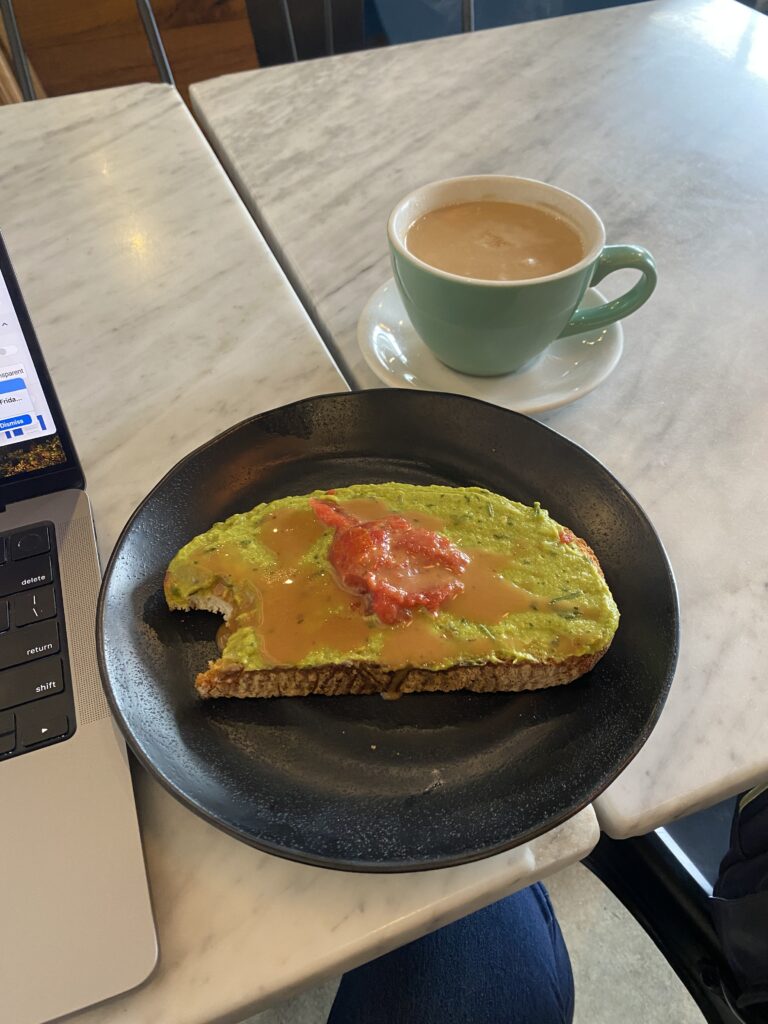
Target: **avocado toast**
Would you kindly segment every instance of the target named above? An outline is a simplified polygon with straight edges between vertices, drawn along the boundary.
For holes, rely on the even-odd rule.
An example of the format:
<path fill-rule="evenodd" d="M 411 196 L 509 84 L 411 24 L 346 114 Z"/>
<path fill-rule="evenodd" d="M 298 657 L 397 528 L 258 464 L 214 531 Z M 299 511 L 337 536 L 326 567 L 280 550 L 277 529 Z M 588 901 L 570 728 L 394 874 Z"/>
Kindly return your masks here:
<path fill-rule="evenodd" d="M 218 636 L 221 656 L 196 678 L 201 697 L 251 697 L 362 694 L 468 689 L 481 692 L 533 689 L 570 682 L 588 672 L 606 651 L 618 626 L 618 611 L 590 546 L 553 520 L 539 505 L 525 506 L 483 489 L 389 483 L 358 485 L 267 502 L 215 525 L 182 548 L 169 565 L 163 589 L 170 609 L 219 611 L 226 618 Z"/>

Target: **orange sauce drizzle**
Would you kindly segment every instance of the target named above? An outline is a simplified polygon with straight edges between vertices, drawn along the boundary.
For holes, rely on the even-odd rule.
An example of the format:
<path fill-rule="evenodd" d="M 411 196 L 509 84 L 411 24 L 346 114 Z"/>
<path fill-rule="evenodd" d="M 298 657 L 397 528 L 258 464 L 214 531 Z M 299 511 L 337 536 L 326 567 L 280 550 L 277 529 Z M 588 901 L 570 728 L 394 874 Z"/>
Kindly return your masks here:
<path fill-rule="evenodd" d="M 259 539 L 276 557 L 275 566 L 264 568 L 250 564 L 236 544 L 225 544 L 213 552 L 200 552 L 195 559 L 200 567 L 218 577 L 217 590 L 235 609 L 216 637 L 221 649 L 235 630 L 250 626 L 260 635 L 264 657 L 273 665 L 296 664 L 317 649 L 326 648 L 338 653 L 339 660 L 366 644 L 372 627 L 363 598 L 345 591 L 338 583 L 330 566 L 298 565 L 304 555 L 328 530 L 309 508 L 273 511 L 261 524 Z M 508 614 L 530 610 L 569 611 L 577 602 L 555 602 L 539 597 L 505 579 L 502 573 L 510 562 L 510 556 L 469 549 L 471 562 L 462 576 L 464 591 L 444 604 L 445 610 L 469 621 L 493 627 Z M 383 646 L 376 660 L 389 669 L 448 661 L 468 655 L 481 658 L 493 652 L 493 638 L 459 639 L 439 627 L 428 613 L 420 612 L 408 623 L 387 627 L 376 622 L 372 623 L 383 632 Z M 375 498 L 344 501 L 342 508 L 362 519 L 380 518 L 392 511 Z M 446 526 L 437 516 L 404 512 L 404 516 L 419 527 L 442 532 Z M 570 652 L 569 638 L 560 638 L 554 652 L 563 657 Z M 578 614 L 593 618 L 598 611 L 582 608 Z"/>

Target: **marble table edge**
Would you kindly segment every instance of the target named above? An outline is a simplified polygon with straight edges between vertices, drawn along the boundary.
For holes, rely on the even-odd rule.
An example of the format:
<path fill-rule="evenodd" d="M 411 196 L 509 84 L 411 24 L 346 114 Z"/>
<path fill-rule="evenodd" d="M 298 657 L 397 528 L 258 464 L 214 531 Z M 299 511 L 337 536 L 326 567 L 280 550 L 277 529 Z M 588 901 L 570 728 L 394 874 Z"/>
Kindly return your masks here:
<path fill-rule="evenodd" d="M 721 780 L 717 788 L 713 789 L 711 784 L 702 786 L 684 797 L 677 794 L 640 812 L 618 794 L 611 794 L 610 789 L 596 799 L 593 804 L 601 830 L 614 839 L 621 840 L 643 835 L 736 796 L 765 781 L 765 771 L 758 769 L 751 773 L 735 772 Z"/>
<path fill-rule="evenodd" d="M 276 264 L 289 283 L 313 328 L 320 338 L 331 360 L 348 387 L 354 391 L 360 387 L 346 357 L 334 340 L 332 333 L 311 297 L 310 291 L 299 270 L 286 255 L 275 235 L 262 217 L 255 200 L 250 194 L 239 168 L 237 159 L 230 154 L 206 116 L 205 112 L 196 97 L 197 86 L 207 84 L 202 82 L 190 85 L 190 101 L 196 126 L 207 146 L 220 166 L 231 187 L 265 241 Z M 236 77 L 240 72 L 233 75 L 220 77 Z M 216 78 L 205 81 L 220 81 Z"/>
<path fill-rule="evenodd" d="M 398 917 L 369 934 L 365 946 L 353 939 L 329 954 L 316 958 L 308 969 L 287 974 L 280 984 L 267 992 L 259 993 L 249 1002 L 230 1009 L 209 1024 L 238 1024 L 249 1017 L 294 996 L 303 991 L 405 945 L 427 934 L 477 911 L 538 881 L 542 881 L 566 867 L 585 858 L 593 850 L 600 838 L 600 830 L 592 805 L 587 805 L 565 822 L 528 843 L 496 856 L 515 858 L 515 876 L 511 881 L 508 873 L 495 878 L 491 887 L 480 878 L 459 892 L 462 899 L 451 902 L 451 892 L 406 918 Z M 557 850 L 546 865 L 538 865 L 534 849 L 535 844 L 556 844 L 560 842 L 564 848 Z M 457 868 L 439 869 L 450 873 Z"/>

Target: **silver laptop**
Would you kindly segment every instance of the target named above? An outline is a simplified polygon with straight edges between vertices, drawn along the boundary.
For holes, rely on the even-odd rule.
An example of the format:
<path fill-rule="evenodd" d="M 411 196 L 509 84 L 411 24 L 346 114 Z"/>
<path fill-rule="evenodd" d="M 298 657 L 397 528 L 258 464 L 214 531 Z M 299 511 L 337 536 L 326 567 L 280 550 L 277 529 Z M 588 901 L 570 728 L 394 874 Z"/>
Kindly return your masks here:
<path fill-rule="evenodd" d="M 81 469 L 4 246 L 0 239 L 0 1018 L 9 1024 L 39 1024 L 123 992 L 145 980 L 156 964 L 157 946 L 125 744 L 112 719 L 99 678 L 95 640 L 95 617 L 100 575 L 92 518 Z"/>

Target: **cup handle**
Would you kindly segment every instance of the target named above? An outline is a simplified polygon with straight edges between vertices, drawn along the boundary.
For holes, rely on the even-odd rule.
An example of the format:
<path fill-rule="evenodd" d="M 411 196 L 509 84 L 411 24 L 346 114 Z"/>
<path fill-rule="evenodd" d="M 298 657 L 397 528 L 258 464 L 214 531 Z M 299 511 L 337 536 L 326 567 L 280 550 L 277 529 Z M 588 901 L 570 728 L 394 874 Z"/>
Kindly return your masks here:
<path fill-rule="evenodd" d="M 579 333 L 586 333 L 601 329 L 632 313 L 645 303 L 655 289 L 657 278 L 656 266 L 652 256 L 646 249 L 632 245 L 606 245 L 597 261 L 589 286 L 595 286 L 609 274 L 619 269 L 632 269 L 640 271 L 642 277 L 628 292 L 613 300 L 596 307 L 577 309 L 558 337 L 565 337 Z"/>

